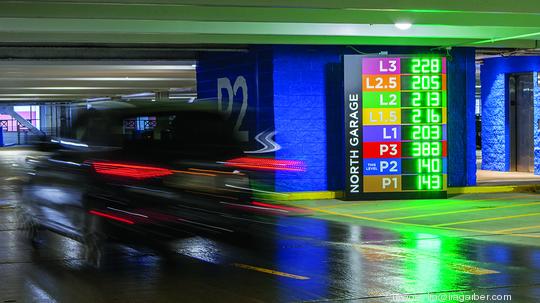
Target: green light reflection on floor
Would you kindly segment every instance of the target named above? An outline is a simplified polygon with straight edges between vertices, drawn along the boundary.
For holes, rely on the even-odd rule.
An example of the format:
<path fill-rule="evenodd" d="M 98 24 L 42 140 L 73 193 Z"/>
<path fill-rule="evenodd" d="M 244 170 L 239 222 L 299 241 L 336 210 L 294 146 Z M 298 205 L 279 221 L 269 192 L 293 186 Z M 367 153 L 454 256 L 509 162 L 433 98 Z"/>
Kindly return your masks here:
<path fill-rule="evenodd" d="M 470 277 L 466 274 L 457 270 L 458 264 L 463 263 L 464 258 L 460 253 L 459 243 L 461 240 L 457 238 L 443 237 L 431 234 L 415 233 L 403 233 L 404 240 L 403 249 L 408 252 L 407 256 L 403 259 L 403 271 L 406 283 L 401 290 L 404 293 L 413 294 L 443 291 L 459 289 L 461 285 L 467 285 Z M 416 302 L 433 302 L 427 294 L 416 298 Z"/>

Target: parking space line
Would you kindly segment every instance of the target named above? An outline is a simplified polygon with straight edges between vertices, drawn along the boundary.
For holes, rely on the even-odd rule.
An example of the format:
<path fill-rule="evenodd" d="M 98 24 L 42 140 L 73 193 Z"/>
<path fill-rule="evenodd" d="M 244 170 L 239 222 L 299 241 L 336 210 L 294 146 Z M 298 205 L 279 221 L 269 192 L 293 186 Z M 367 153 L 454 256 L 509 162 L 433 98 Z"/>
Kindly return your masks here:
<path fill-rule="evenodd" d="M 360 202 L 348 203 L 343 203 L 328 205 L 320 206 L 319 208 L 323 209 L 327 209 L 343 207 L 352 206 L 360 206 L 370 202 L 375 202 L 373 201 L 364 201 Z M 384 202 L 400 202 L 400 200 L 387 200 Z"/>
<path fill-rule="evenodd" d="M 431 226 L 436 227 L 441 227 L 453 225 L 469 224 L 470 223 L 485 222 L 490 221 L 505 220 L 509 219 L 527 217 L 540 215 L 540 212 L 536 212 L 538 213 L 533 213 L 517 215 L 508 216 L 496 217 L 487 218 L 471 220 L 461 221 L 452 222 L 433 225 L 429 225 Z"/>
<path fill-rule="evenodd" d="M 540 238 L 540 235 L 528 234 L 505 234 L 507 235 L 518 236 L 523 237 L 536 238 Z"/>
<path fill-rule="evenodd" d="M 384 209 L 369 211 L 355 212 L 355 214 L 370 214 L 387 212 L 403 210 L 418 209 L 427 208 L 432 207 L 436 205 L 437 206 L 460 203 L 458 202 L 446 202 L 448 203 L 432 204 L 422 205 L 418 206 L 414 206 L 402 207 L 394 208 Z"/>
<path fill-rule="evenodd" d="M 488 231 L 484 230 L 472 229 L 465 228 L 451 227 L 445 226 L 439 227 L 435 227 L 432 225 L 428 225 L 418 224 L 415 226 L 424 227 L 430 227 L 435 229 L 439 229 L 457 231 L 471 232 L 483 234 L 488 235 L 498 235 L 513 236 L 517 237 L 536 238 L 540 238 L 540 235 L 526 234 L 518 234 L 510 232 Z"/>
<path fill-rule="evenodd" d="M 489 198 L 477 200 L 454 200 L 450 199 L 448 200 L 454 202 L 449 202 L 433 204 L 403 207 L 382 209 L 380 210 L 366 211 L 355 213 L 358 214 L 362 214 L 377 213 L 395 211 L 411 209 L 427 208 L 437 206 L 446 205 L 461 204 L 474 202 L 478 202 L 500 200 L 524 197 L 523 194 L 521 195 L 515 195 L 503 197 L 499 197 Z M 319 209 L 327 209 L 344 207 L 351 206 L 359 206 L 363 205 L 367 202 L 365 201 L 356 203 L 351 203 L 345 204 L 347 203 L 336 204 L 332 205 L 320 206 Z M 395 201 L 403 201 L 401 200 L 390 200 L 384 202 Z"/>
<path fill-rule="evenodd" d="M 424 214 L 409 216 L 390 218 L 387 219 L 389 220 L 402 220 L 407 219 L 418 218 L 438 216 L 444 215 L 461 213 L 476 212 L 488 211 L 496 209 L 501 209 L 519 207 L 535 205 L 540 205 L 540 201 L 536 201 L 536 202 L 517 204 L 497 206 L 488 208 L 476 209 L 469 209 L 453 211 L 442 212 L 434 213 Z"/>
<path fill-rule="evenodd" d="M 437 255 L 426 254 L 421 251 L 413 249 L 409 249 L 398 247 L 374 245 L 354 244 L 353 247 L 370 261 L 385 261 L 391 259 L 399 259 L 418 260 L 418 256 L 422 256 L 423 262 L 438 262 Z M 472 275 L 479 275 L 496 274 L 501 272 L 466 264 L 453 262 L 450 260 L 444 263 L 445 265 L 453 269 L 453 270 Z M 460 260 L 455 260 L 459 262 Z M 433 260 L 437 259 L 437 261 Z"/>
<path fill-rule="evenodd" d="M 534 226 L 530 226 L 514 228 L 506 229 L 496 231 L 494 232 L 500 233 L 504 233 L 508 232 L 519 231 L 531 229 L 538 228 L 540 229 L 540 225 L 536 225 Z"/>
<path fill-rule="evenodd" d="M 233 263 L 232 265 L 239 268 L 245 269 L 252 270 L 269 274 L 285 277 L 300 280 L 306 280 L 310 279 L 309 277 L 296 275 L 282 272 L 264 268 L 249 265 L 240 263 Z"/>
<path fill-rule="evenodd" d="M 490 235 L 503 235 L 519 237 L 534 238 L 540 238 L 540 235 L 521 234 L 517 234 L 502 232 L 490 231 L 474 229 L 463 228 L 444 226 L 429 225 L 412 223 L 386 220 L 348 214 L 344 214 L 327 210 L 315 208 L 307 207 L 303 207 L 303 208 L 316 212 L 337 216 L 376 222 L 383 223 L 417 227 L 446 230 L 467 232 L 483 234 Z"/>
<path fill-rule="evenodd" d="M 438 207 L 444 205 L 452 205 L 468 203 L 475 202 L 479 202 L 505 199 L 519 197 L 523 197 L 521 196 L 509 196 L 511 197 L 506 197 L 502 198 L 502 197 L 493 198 L 478 200 L 449 200 L 455 202 L 451 202 L 432 204 L 422 205 L 418 206 L 414 206 L 394 208 L 384 209 L 371 211 L 355 212 L 355 214 L 366 214 L 379 213 L 395 211 L 403 210 L 418 209 L 434 207 Z M 388 220 L 392 220 L 394 219 L 390 219 Z"/>
<path fill-rule="evenodd" d="M 496 274 L 501 272 L 499 272 L 494 270 L 482 268 L 474 266 L 469 265 L 457 264 L 450 265 L 454 270 L 473 275 L 481 275 Z"/>
<path fill-rule="evenodd" d="M 362 216 L 347 214 L 331 211 L 324 209 L 308 207 L 302 207 L 304 208 L 313 211 L 333 215 L 352 218 L 357 219 L 361 219 L 369 221 L 379 222 L 382 223 L 386 223 L 401 224 L 401 222 L 395 222 L 383 219 L 380 219 Z"/>

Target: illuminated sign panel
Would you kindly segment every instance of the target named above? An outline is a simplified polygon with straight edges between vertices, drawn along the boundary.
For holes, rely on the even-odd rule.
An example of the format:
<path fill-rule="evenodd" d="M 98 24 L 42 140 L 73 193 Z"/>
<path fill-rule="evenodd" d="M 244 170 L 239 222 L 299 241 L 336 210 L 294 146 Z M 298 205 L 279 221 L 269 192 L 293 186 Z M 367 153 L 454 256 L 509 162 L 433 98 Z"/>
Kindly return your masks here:
<path fill-rule="evenodd" d="M 364 198 L 396 198 L 446 197 L 447 169 L 447 127 L 446 58 L 432 55 L 421 55 L 371 56 L 346 55 L 344 59 L 346 155 L 346 178 L 345 199 Z"/>

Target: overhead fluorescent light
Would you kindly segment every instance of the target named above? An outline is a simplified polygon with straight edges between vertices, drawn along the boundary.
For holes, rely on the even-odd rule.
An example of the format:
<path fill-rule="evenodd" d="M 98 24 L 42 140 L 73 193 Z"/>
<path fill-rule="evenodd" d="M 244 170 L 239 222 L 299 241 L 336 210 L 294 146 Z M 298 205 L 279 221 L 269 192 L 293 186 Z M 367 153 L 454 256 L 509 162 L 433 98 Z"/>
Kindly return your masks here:
<path fill-rule="evenodd" d="M 60 140 L 60 144 L 69 145 L 69 146 L 82 147 L 88 147 L 88 145 L 83 143 L 71 142 L 73 141 Z"/>
<path fill-rule="evenodd" d="M 92 86 L 84 87 L 79 87 L 71 86 L 69 87 L 25 87 L 24 90 L 109 90 L 116 89 L 114 90 L 125 89 L 133 89 L 130 87 L 96 87 Z M 22 90 L 22 88 L 17 88 L 18 90 Z"/>
<path fill-rule="evenodd" d="M 138 98 L 147 97 L 152 97 L 156 94 L 152 92 L 143 92 L 141 93 L 137 93 L 126 95 L 124 95 L 120 96 L 124 99 Z"/>
<path fill-rule="evenodd" d="M 125 77 L 26 77 L 25 80 L 30 80 L 39 81 L 43 80 L 52 81 L 131 81 L 135 82 L 140 81 L 193 81 L 197 79 L 193 77 L 129 77 Z M 7 80 L 14 79 L 11 77 L 0 77 L 0 80 L 9 79 Z"/>
<path fill-rule="evenodd" d="M 109 97 L 96 97 L 94 98 L 88 98 L 85 100 L 89 102 L 102 101 L 108 101 L 112 99 Z"/>
<path fill-rule="evenodd" d="M 401 30 L 407 30 L 411 28 L 412 27 L 412 23 L 408 22 L 398 22 L 394 24 L 396 28 L 397 28 Z"/>

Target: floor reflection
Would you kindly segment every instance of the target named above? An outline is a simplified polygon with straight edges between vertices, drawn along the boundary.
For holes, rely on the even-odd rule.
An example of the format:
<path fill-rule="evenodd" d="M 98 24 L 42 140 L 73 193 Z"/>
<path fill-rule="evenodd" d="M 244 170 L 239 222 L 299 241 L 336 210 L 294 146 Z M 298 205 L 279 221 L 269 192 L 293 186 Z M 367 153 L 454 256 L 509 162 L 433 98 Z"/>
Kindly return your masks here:
<path fill-rule="evenodd" d="M 197 237 L 183 239 L 171 246 L 176 257 L 172 259 L 149 250 L 113 246 L 107 250 L 107 258 L 102 271 L 90 270 L 81 264 L 81 244 L 55 235 L 49 237 L 46 247 L 36 253 L 25 243 L 4 233 L 0 235 L 16 258 L 3 256 L 3 260 L 19 262 L 3 269 L 18 267 L 6 274 L 12 278 L 11 287 L 21 301 L 66 302 L 105 302 L 113 300 L 120 302 L 147 302 L 152 299 L 165 302 L 221 299 L 238 302 L 251 301 L 275 301 L 286 302 L 308 300 L 356 299 L 374 297 L 389 299 L 392 294 L 416 294 L 416 302 L 430 302 L 427 293 L 448 292 L 475 292 L 511 294 L 528 302 L 539 297 L 540 273 L 540 251 L 536 248 L 496 244 L 467 239 L 447 237 L 434 234 L 408 232 L 400 233 L 364 226 L 337 224 L 326 221 L 300 217 L 281 219 L 264 242 L 252 247 L 222 240 Z M 309 278 L 297 279 L 273 274 L 269 272 L 251 270 L 250 266 Z M 245 267 L 236 267 L 232 264 L 245 264 Z"/>

